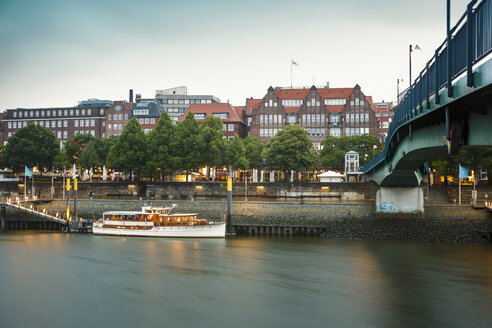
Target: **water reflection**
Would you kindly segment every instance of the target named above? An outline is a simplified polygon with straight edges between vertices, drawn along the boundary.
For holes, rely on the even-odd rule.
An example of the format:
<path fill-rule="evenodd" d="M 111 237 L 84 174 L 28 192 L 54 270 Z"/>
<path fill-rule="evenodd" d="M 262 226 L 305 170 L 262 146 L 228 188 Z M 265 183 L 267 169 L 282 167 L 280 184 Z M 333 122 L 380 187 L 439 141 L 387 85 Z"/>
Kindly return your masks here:
<path fill-rule="evenodd" d="M 163 239 L 107 237 L 78 234 L 20 233 L 0 233 L 0 327 L 47 326 L 51 327 L 66 326 L 67 322 L 82 326 L 160 326 L 164 324 L 175 327 L 203 326 L 228 327 L 274 326 L 301 327 L 461 327 L 465 326 L 486 327 L 491 318 L 489 307 L 492 293 L 491 246 L 423 244 L 407 242 L 380 242 L 348 241 L 293 237 L 216 239 Z M 61 307 L 64 311 L 54 311 L 54 305 Z M 15 315 L 23 308 L 24 316 Z"/>

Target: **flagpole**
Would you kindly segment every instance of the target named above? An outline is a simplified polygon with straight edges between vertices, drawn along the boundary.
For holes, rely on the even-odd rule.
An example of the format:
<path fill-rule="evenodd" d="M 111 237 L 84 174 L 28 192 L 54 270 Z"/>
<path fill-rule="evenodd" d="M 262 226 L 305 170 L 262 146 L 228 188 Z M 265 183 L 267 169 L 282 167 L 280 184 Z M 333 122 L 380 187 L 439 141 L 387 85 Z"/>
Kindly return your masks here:
<path fill-rule="evenodd" d="M 26 201 L 27 197 L 27 176 L 25 171 L 25 176 L 24 191 L 24 201 Z"/>

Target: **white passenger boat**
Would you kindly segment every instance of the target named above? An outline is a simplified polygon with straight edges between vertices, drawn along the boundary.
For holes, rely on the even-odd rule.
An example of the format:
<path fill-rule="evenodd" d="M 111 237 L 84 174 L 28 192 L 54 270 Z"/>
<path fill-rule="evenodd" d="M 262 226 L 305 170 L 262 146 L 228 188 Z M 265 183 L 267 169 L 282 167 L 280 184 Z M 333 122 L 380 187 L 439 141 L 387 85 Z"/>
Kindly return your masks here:
<path fill-rule="evenodd" d="M 171 213 L 174 207 L 142 207 L 142 211 L 117 211 L 103 212 L 103 218 L 93 223 L 92 231 L 94 235 L 133 236 L 158 237 L 208 237 L 221 238 L 225 237 L 225 222 L 208 222 L 207 220 L 197 218 L 197 213 Z"/>

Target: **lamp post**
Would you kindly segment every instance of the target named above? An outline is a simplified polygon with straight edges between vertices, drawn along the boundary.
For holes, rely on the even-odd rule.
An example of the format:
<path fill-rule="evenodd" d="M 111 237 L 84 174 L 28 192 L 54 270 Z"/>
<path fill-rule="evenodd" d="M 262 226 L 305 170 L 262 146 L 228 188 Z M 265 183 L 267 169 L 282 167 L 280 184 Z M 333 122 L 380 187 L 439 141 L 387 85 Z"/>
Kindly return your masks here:
<path fill-rule="evenodd" d="M 400 96 L 399 86 L 400 82 L 404 82 L 404 80 L 402 79 L 397 79 L 397 104 L 399 104 L 399 94 Z"/>
<path fill-rule="evenodd" d="M 412 68 L 411 55 L 414 50 L 421 50 L 421 49 L 418 45 L 412 46 L 414 45 L 409 45 L 409 85 L 411 88 L 412 82 Z"/>

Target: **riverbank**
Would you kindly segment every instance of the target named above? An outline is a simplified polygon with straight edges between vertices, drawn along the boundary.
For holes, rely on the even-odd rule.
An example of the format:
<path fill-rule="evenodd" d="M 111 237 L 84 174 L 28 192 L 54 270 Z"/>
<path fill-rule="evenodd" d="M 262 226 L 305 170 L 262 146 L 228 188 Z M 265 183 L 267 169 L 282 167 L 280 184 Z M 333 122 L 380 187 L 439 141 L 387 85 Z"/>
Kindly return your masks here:
<path fill-rule="evenodd" d="M 426 206 L 424 216 L 376 217 L 374 213 L 374 204 L 352 203 L 338 204 L 316 204 L 249 202 L 234 202 L 232 220 L 233 225 L 308 227 L 321 227 L 325 228 L 327 238 L 364 240 L 399 240 L 452 243 L 490 243 L 482 237 L 482 232 L 492 230 L 492 215 L 482 210 L 475 210 L 468 206 L 455 206 L 446 204 Z M 118 201 L 82 200 L 77 203 L 79 216 L 88 219 L 99 219 L 104 211 L 119 210 L 135 210 L 151 202 L 139 201 Z M 200 217 L 213 221 L 220 217 L 221 207 L 221 202 L 199 201 L 177 201 L 177 212 L 194 212 L 199 213 Z M 49 209 L 64 211 L 66 202 L 61 201 L 55 201 L 45 205 Z M 171 201 L 153 201 L 152 206 L 171 206 Z"/>

